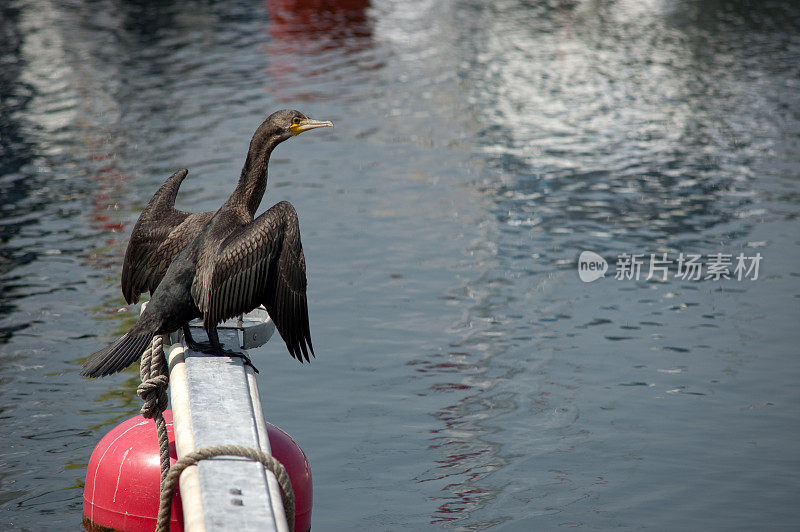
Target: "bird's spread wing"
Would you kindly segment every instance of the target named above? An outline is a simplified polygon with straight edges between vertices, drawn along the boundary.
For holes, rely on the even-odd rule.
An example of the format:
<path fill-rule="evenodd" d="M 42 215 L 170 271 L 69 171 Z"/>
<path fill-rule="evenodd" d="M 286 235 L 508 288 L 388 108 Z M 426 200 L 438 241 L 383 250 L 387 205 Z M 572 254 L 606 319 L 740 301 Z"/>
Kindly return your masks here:
<path fill-rule="evenodd" d="M 174 205 L 179 186 L 189 171 L 184 169 L 170 176 L 154 195 L 139 217 L 132 232 L 125 256 L 123 267 L 121 285 L 124 297 L 129 304 L 137 302 L 141 293 L 154 291 L 160 282 L 173 258 L 194 239 L 214 213 L 192 213 L 175 210 Z"/>
<path fill-rule="evenodd" d="M 263 303 L 290 352 L 295 359 L 309 361 L 309 351 L 314 355 L 310 337 L 306 291 L 306 266 L 301 244 L 297 214 L 290 202 L 281 202 L 269 209 L 250 223 L 237 229 L 225 239 L 216 253 L 207 253 L 198 265 L 198 273 L 192 288 L 193 299 L 204 316 L 204 325 L 208 327 L 253 309 Z"/>
<path fill-rule="evenodd" d="M 123 268 L 122 283 L 123 294 L 128 303 L 135 303 L 141 293 L 148 291 L 152 293 L 161 281 L 173 259 L 198 235 L 214 214 L 213 212 L 195 213 L 185 213 L 179 212 L 175 216 L 166 218 L 160 222 L 158 226 L 150 226 L 139 232 L 135 241 L 133 235 L 127 251 Z"/>

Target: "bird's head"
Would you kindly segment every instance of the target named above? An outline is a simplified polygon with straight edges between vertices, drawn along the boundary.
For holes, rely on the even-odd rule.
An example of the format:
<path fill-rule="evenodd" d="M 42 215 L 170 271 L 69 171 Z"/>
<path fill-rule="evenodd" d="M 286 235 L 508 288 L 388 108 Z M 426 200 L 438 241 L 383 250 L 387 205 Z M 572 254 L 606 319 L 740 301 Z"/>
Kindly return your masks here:
<path fill-rule="evenodd" d="M 322 127 L 333 127 L 333 123 L 329 121 L 320 121 L 311 119 L 301 112 L 296 110 L 289 110 L 287 109 L 278 111 L 270 115 L 262 124 L 256 134 L 258 136 L 259 133 L 267 137 L 277 137 L 276 140 L 280 142 L 297 135 L 305 131 Z"/>

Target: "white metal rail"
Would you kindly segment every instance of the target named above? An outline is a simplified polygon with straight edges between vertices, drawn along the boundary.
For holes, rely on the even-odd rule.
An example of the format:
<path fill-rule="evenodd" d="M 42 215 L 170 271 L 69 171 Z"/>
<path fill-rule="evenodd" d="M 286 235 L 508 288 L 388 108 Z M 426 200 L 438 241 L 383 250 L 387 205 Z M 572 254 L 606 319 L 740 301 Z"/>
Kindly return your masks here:
<path fill-rule="evenodd" d="M 182 343 L 179 335 L 173 335 L 174 342 L 169 354 L 170 392 L 178 457 L 207 446 L 226 444 L 243 445 L 271 453 L 253 369 L 237 358 L 208 355 L 188 350 Z M 181 476 L 180 487 L 184 518 L 184 529 L 189 532 L 237 530 L 237 532 L 262 531 L 289 532 L 278 483 L 274 475 L 257 462 L 231 457 L 217 457 L 188 468 Z M 230 320 L 219 327 L 220 341 L 226 349 L 237 351 L 262 345 L 274 333 L 274 326 L 265 311 L 259 309 L 245 316 L 244 320 Z M 192 326 L 191 332 L 195 340 L 200 342 L 208 340 L 199 323 Z"/>

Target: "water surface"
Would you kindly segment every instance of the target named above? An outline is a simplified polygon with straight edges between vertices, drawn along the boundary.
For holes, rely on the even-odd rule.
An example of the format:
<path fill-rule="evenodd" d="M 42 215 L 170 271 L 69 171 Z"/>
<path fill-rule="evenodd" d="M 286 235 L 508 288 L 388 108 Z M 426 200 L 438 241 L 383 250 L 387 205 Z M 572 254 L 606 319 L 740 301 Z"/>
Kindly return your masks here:
<path fill-rule="evenodd" d="M 308 366 L 297 365 L 278 338 L 255 352 L 266 416 L 298 439 L 311 461 L 315 485 L 314 530 L 530 530 L 563 527 L 676 529 L 786 528 L 800 526 L 800 398 L 798 357 L 800 164 L 800 11 L 789 2 L 648 2 L 398 1 L 137 2 L 20 0 L 0 8 L 0 499 L 0 526 L 5 529 L 59 529 L 80 527 L 83 477 L 91 450 L 103 433 L 138 410 L 136 370 L 92 382 L 78 376 L 81 360 L 133 324 L 138 309 L 125 305 L 118 286 L 122 255 L 136 216 L 160 183 L 177 168 L 189 167 L 177 207 L 194 210 L 214 210 L 234 187 L 252 131 L 271 110 L 290 106 L 337 125 L 284 143 L 273 155 L 265 207 L 289 199 L 299 212 L 308 267 L 311 328 L 318 359 Z M 613 268 L 620 253 L 762 254 L 758 280 L 615 280 Z M 607 277 L 586 285 L 578 279 L 576 260 L 581 250 L 594 250 L 612 265 Z"/>

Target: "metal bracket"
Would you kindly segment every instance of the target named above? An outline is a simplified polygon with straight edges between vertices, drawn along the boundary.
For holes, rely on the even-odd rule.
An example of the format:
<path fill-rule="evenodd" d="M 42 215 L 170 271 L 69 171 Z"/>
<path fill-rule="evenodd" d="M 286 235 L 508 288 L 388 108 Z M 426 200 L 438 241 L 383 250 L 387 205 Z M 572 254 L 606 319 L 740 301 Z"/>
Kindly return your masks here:
<path fill-rule="evenodd" d="M 236 331 L 238 338 L 238 344 L 235 348 L 247 350 L 262 346 L 271 338 L 275 331 L 275 326 L 264 307 L 262 306 L 246 314 L 241 318 L 230 319 L 218 325 L 218 330 L 225 330 Z M 194 319 L 189 325 L 195 338 L 200 341 L 207 337 L 201 319 Z M 182 337 L 182 331 L 178 330 L 170 334 L 170 340 L 173 344 L 181 342 Z M 224 344 L 229 335 L 220 335 L 220 339 Z"/>

